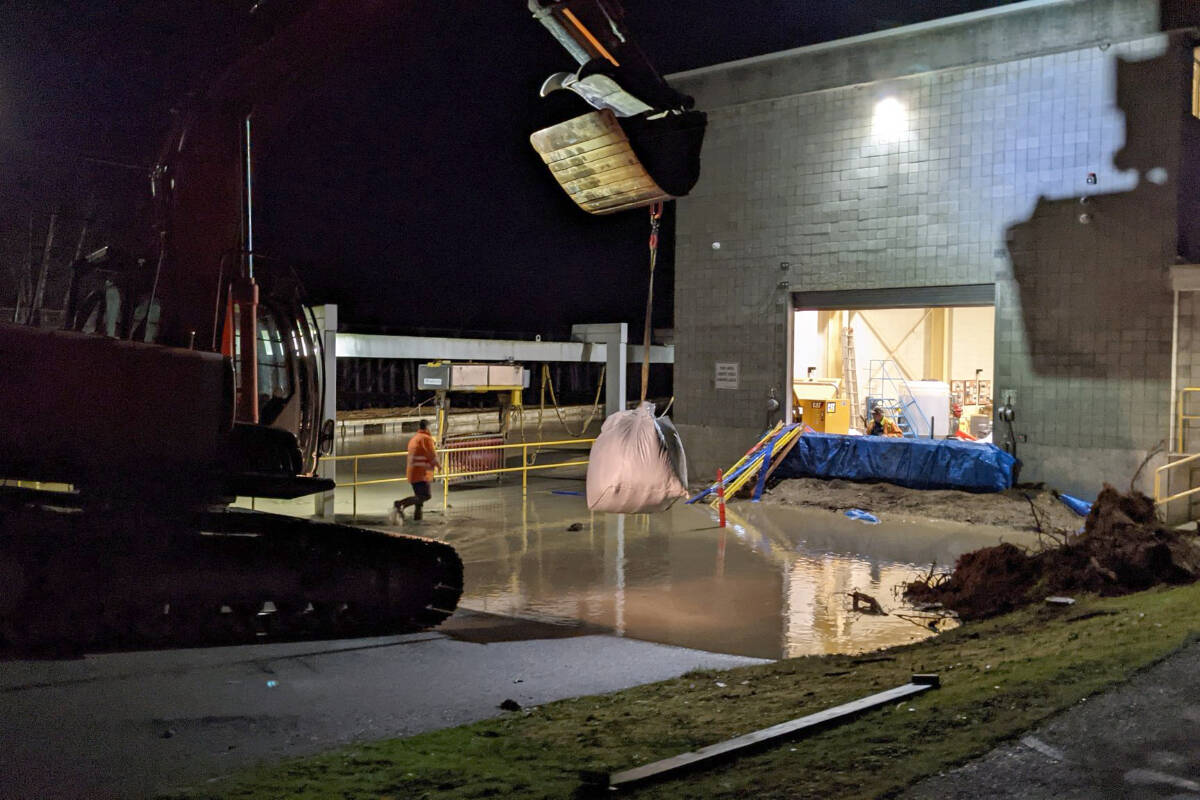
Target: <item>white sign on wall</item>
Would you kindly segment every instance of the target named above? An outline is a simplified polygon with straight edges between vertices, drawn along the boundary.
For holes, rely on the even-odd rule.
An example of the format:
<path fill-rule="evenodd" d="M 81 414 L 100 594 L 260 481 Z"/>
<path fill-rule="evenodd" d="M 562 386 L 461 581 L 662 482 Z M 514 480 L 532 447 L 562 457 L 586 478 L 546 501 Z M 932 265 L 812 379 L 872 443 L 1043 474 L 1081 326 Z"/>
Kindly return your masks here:
<path fill-rule="evenodd" d="M 715 389 L 731 389 L 735 390 L 739 388 L 739 366 L 738 362 L 715 362 Z"/>

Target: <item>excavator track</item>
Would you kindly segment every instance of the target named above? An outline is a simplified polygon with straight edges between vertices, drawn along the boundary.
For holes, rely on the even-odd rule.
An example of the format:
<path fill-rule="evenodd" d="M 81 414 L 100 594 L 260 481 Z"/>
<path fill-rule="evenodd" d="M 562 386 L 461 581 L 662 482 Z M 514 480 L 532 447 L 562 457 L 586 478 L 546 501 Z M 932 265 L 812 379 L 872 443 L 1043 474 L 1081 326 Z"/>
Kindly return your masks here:
<path fill-rule="evenodd" d="M 396 634 L 432 628 L 453 613 L 462 591 L 462 562 L 451 546 L 434 540 L 238 509 L 162 514 L 147 506 L 90 506 L 74 501 L 74 495 L 7 489 L 0 492 L 0 652 L 10 657 L 77 654 L 105 650 L 225 645 Z"/>

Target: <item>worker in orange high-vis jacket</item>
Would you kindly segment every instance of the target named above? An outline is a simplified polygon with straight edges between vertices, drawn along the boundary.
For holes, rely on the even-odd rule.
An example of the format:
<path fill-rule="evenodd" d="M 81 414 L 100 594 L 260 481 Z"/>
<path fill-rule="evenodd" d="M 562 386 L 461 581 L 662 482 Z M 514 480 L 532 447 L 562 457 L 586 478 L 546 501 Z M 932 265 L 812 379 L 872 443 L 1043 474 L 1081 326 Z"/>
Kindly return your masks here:
<path fill-rule="evenodd" d="M 414 505 L 413 520 L 422 520 L 422 504 L 431 498 L 430 481 L 434 471 L 440 467 L 436 452 L 434 439 L 428 430 L 427 420 L 419 420 L 418 430 L 409 442 L 407 454 L 407 479 L 413 489 L 413 496 L 395 501 L 391 517 L 392 524 L 397 524 L 404 519 L 403 509 Z"/>

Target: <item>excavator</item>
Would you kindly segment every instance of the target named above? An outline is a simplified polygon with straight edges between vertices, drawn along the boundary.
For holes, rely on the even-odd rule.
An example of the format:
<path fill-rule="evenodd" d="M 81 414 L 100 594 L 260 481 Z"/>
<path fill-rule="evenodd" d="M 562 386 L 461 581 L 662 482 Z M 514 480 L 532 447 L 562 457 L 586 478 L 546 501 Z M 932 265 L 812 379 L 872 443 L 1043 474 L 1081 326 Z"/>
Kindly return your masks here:
<path fill-rule="evenodd" d="M 404 5 L 400 0 L 257 1 L 249 11 L 250 34 L 233 63 L 181 106 L 149 176 L 149 203 L 131 244 L 102 247 L 73 264 L 62 330 L 4 321 L 0 331 L 0 651 L 11 654 L 247 643 L 401 633 L 436 626 L 455 610 L 463 587 L 462 562 L 444 542 L 390 532 L 234 508 L 236 497 L 292 498 L 332 490 L 334 482 L 317 476 L 317 462 L 332 449 L 333 409 L 322 408 L 321 338 L 293 270 L 255 247 L 255 171 L 260 146 L 285 133 L 297 108 L 339 58 Z M 564 191 L 589 214 L 644 207 L 687 193 L 698 176 L 705 116 L 663 81 L 632 41 L 616 0 L 528 0 L 531 13 L 577 61 L 577 69 L 549 76 L 541 93 L 574 92 L 591 110 L 533 133 L 530 140 Z"/>

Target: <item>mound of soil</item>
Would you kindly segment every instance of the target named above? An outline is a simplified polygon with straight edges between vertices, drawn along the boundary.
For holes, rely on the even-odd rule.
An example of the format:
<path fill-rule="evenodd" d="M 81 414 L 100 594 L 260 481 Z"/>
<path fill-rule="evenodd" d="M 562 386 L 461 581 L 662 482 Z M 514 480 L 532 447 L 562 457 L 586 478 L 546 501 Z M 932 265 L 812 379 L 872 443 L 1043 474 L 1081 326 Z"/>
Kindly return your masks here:
<path fill-rule="evenodd" d="M 1083 520 L 1045 489 L 1013 489 L 997 493 L 976 493 L 954 490 L 918 490 L 887 483 L 859 483 L 837 479 L 798 478 L 783 480 L 763 495 L 763 502 L 814 507 L 837 511 L 853 508 L 865 509 L 876 515 L 894 515 L 907 518 L 943 520 L 1010 527 L 1019 530 L 1036 530 L 1039 522 L 1044 530 L 1076 531 Z"/>
<path fill-rule="evenodd" d="M 979 619 L 1001 614 L 1053 594 L 1087 592 L 1110 596 L 1144 590 L 1155 585 L 1189 583 L 1200 578 L 1200 540 L 1193 534 L 1166 529 L 1158 521 L 1153 500 L 1137 492 L 1125 496 L 1107 484 L 1093 505 L 1082 534 L 1067 536 L 1060 545 L 1031 554 L 1007 543 L 966 553 L 959 558 L 950 576 L 937 576 L 908 584 L 905 596 L 914 603 L 941 603 L 964 619 Z"/>

